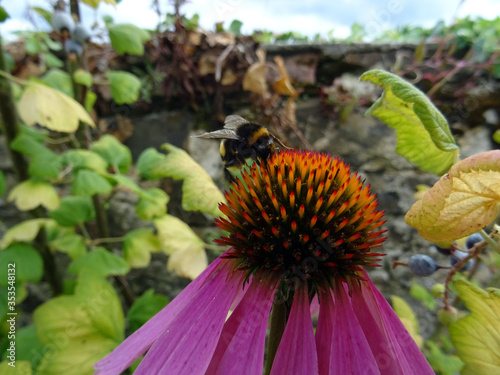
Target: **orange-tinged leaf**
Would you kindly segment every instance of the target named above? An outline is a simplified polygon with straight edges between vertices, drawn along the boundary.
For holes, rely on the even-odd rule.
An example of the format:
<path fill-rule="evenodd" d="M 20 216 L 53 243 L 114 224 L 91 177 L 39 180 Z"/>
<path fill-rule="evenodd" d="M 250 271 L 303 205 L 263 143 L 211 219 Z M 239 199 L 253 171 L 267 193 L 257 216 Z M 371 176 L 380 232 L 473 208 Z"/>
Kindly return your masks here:
<path fill-rule="evenodd" d="M 424 194 L 422 198 L 413 205 L 404 218 L 408 224 L 418 229 L 420 236 L 432 242 L 442 242 L 453 241 L 459 238 L 467 236 L 480 230 L 487 226 L 497 217 L 500 203 L 500 150 L 494 150 L 474 155 L 452 166 L 448 174 L 442 176 L 438 182 Z"/>
<path fill-rule="evenodd" d="M 450 336 L 460 358 L 465 363 L 465 367 L 461 371 L 461 375 L 483 375 L 496 374 L 500 373 L 500 289 L 489 288 L 485 291 L 464 280 L 455 281 L 455 286 L 459 296 L 471 313 L 450 326 L 449 330 Z"/>
<path fill-rule="evenodd" d="M 297 90 L 293 87 L 291 80 L 286 69 L 284 61 L 281 56 L 276 56 L 274 60 L 277 65 L 280 72 L 281 76 L 278 80 L 273 83 L 273 88 L 278 94 L 292 97 L 293 99 L 297 98 L 299 94 L 298 94 Z"/>
<path fill-rule="evenodd" d="M 250 66 L 245 74 L 243 81 L 243 89 L 260 95 L 265 95 L 267 92 L 267 86 L 265 77 L 267 70 L 265 63 L 257 62 Z"/>

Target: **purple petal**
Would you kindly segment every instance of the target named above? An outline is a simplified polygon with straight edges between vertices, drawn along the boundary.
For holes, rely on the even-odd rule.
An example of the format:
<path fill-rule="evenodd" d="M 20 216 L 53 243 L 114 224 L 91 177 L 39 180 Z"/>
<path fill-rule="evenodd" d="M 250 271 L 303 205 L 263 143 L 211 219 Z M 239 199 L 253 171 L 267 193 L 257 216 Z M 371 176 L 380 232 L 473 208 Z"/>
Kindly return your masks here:
<path fill-rule="evenodd" d="M 334 309 L 335 309 L 331 290 L 328 285 L 325 288 L 320 290 L 319 301 L 320 299 L 319 308 L 319 314 L 315 337 L 318 355 L 319 375 L 325 375 L 330 374 L 330 362 L 332 345 L 332 341 L 334 333 Z"/>
<path fill-rule="evenodd" d="M 274 295 L 278 285 L 279 279 L 263 281 L 255 276 L 243 298 L 225 324 L 211 362 L 205 375 L 226 374 L 251 375 L 258 374 L 262 372 L 266 331 L 268 318 Z"/>
<path fill-rule="evenodd" d="M 310 375 L 318 373 L 318 361 L 315 340 L 310 311 L 307 284 L 303 285 L 299 285 L 296 290 L 289 318 L 286 325 L 285 330 L 276 354 L 271 371 L 271 375 Z"/>
<path fill-rule="evenodd" d="M 187 375 L 204 374 L 209 364 L 216 346 L 230 306 L 237 288 L 241 286 L 244 274 L 240 272 L 233 271 L 232 264 L 227 263 L 208 280 L 190 300 L 151 347 L 146 355 L 137 368 L 135 374 L 166 374 Z"/>
<path fill-rule="evenodd" d="M 330 370 L 329 374 L 337 374 L 339 375 L 350 374 L 381 375 L 370 347 L 353 310 L 349 296 L 343 286 L 339 285 L 335 290 L 334 329 L 334 335 L 332 343 L 330 362 Z"/>
<path fill-rule="evenodd" d="M 140 328 L 131 335 L 109 354 L 94 365 L 96 371 L 95 375 L 112 375 L 119 374 L 127 368 L 144 353 L 161 334 L 172 321 L 182 310 L 205 283 L 211 278 L 213 274 L 226 260 L 220 257 L 213 261 L 205 271 L 192 282 L 173 300 L 163 309 L 154 316 Z"/>
<path fill-rule="evenodd" d="M 377 362 L 380 372 L 388 375 L 413 374 L 424 375 L 434 373 L 424 356 L 386 300 L 372 283 L 364 270 L 363 275 L 366 281 L 361 282 L 359 287 L 357 281 L 350 284 L 352 306 Z"/>

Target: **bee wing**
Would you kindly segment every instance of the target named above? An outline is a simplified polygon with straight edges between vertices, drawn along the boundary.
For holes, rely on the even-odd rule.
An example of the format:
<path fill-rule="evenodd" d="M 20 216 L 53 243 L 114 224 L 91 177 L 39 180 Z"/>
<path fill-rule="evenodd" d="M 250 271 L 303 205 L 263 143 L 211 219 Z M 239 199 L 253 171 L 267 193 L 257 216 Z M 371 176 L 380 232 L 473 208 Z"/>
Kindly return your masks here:
<path fill-rule="evenodd" d="M 241 126 L 242 125 L 248 123 L 249 121 L 238 115 L 230 115 L 226 117 L 225 122 L 224 128 L 226 129 L 230 129 L 234 130 Z"/>
<path fill-rule="evenodd" d="M 229 129 L 221 129 L 216 131 L 210 132 L 206 132 L 200 135 L 195 136 L 201 138 L 214 139 L 233 139 L 238 140 L 240 139 L 234 131 Z"/>

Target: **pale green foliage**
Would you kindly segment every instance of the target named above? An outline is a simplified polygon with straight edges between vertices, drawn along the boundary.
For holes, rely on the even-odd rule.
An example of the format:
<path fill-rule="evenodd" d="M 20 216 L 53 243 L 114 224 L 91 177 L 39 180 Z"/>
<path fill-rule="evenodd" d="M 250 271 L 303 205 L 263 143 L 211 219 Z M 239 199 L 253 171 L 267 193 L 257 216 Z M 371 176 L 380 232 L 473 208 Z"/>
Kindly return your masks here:
<path fill-rule="evenodd" d="M 148 32 L 132 24 L 113 24 L 109 26 L 109 35 L 113 48 L 120 54 L 128 53 L 129 54 L 141 56 L 144 54 L 144 48 L 143 44 L 151 38 Z"/>
<path fill-rule="evenodd" d="M 166 144 L 162 146 L 168 153 L 164 159 L 157 162 L 150 172 L 156 176 L 171 177 L 176 180 L 183 180 L 182 193 L 182 206 L 185 211 L 197 211 L 206 212 L 217 217 L 222 215 L 218 207 L 219 203 L 225 202 L 225 198 L 219 189 L 216 187 L 211 178 L 203 168 L 197 163 L 183 150 L 169 144 Z"/>
<path fill-rule="evenodd" d="M 45 127 L 51 130 L 71 133 L 76 131 L 80 121 L 81 121 L 93 127 L 95 126 L 94 122 L 85 109 L 75 100 L 59 91 L 40 83 L 33 82 L 29 82 L 26 86 L 22 95 L 18 103 L 18 110 L 21 118 L 26 125 L 33 126 L 37 124 Z"/>
<path fill-rule="evenodd" d="M 401 78 L 391 73 L 379 70 L 372 70 L 363 74 L 360 79 L 377 84 L 384 88 L 385 92 L 373 105 L 367 113 L 372 114 L 396 130 L 397 140 L 396 151 L 423 170 L 441 175 L 448 171 L 452 164 L 458 160 L 458 148 L 451 134 L 447 121 L 439 111 L 421 91 Z"/>
<path fill-rule="evenodd" d="M 57 374 L 82 375 L 94 373 L 93 364 L 107 354 L 123 340 L 125 324 L 124 317 L 120 301 L 114 289 L 104 277 L 86 269 L 79 276 L 74 295 L 61 296 L 48 301 L 38 308 L 34 314 L 34 320 L 39 338 L 44 345 L 52 345 L 53 350 L 47 351 L 38 368 L 38 375 L 53 375 Z M 59 337 L 59 346 L 55 341 Z"/>

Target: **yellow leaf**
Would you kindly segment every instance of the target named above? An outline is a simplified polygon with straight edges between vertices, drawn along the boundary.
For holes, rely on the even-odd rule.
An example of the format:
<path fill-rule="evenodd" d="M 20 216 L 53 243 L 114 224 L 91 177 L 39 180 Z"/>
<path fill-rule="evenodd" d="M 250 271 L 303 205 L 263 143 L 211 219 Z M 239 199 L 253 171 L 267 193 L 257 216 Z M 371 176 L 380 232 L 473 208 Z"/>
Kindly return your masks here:
<path fill-rule="evenodd" d="M 458 355 L 465 365 L 461 372 L 462 375 L 487 375 L 500 373 L 500 289 L 490 288 L 485 291 L 464 280 L 459 280 L 454 283 L 459 296 L 471 313 L 450 326 L 449 331 L 452 341 L 457 350 Z"/>
<path fill-rule="evenodd" d="M 12 227 L 6 231 L 2 240 L 0 244 L 0 248 L 5 248 L 14 242 L 29 242 L 33 240 L 37 235 L 41 227 L 45 225 L 54 222 L 52 219 L 39 218 L 41 219 L 36 219 L 26 220 Z"/>
<path fill-rule="evenodd" d="M 476 154 L 452 166 L 448 174 L 442 176 L 438 182 L 424 194 L 422 198 L 413 205 L 404 218 L 408 224 L 418 229 L 420 236 L 432 242 L 450 242 L 478 231 L 490 224 L 497 217 L 500 203 L 500 150 L 496 150 Z"/>
<path fill-rule="evenodd" d="M 29 126 L 39 125 L 55 131 L 71 133 L 77 131 L 79 120 L 95 128 L 94 122 L 91 118 L 83 106 L 73 99 L 59 91 L 42 84 L 30 81 L 27 85 L 18 103 L 18 110 L 21 118 L 24 123 Z"/>
<path fill-rule="evenodd" d="M 216 217 L 222 215 L 218 207 L 219 203 L 225 202 L 224 196 L 204 169 L 197 163 L 183 150 L 169 144 L 166 144 L 161 147 L 169 152 L 163 160 L 159 160 L 152 169 L 152 173 L 159 176 L 170 177 L 176 180 L 183 180 L 182 193 L 182 208 L 187 211 L 199 211 L 209 213 Z"/>
<path fill-rule="evenodd" d="M 423 339 L 419 332 L 419 328 L 417 319 L 413 311 L 409 305 L 401 298 L 397 296 L 392 295 L 391 298 L 392 302 L 392 306 L 394 310 L 398 316 L 408 332 L 411 336 L 419 348 L 423 348 Z"/>
<path fill-rule="evenodd" d="M 169 255 L 169 260 L 167 265 L 167 269 L 174 272 L 183 277 L 194 279 L 206 268 L 208 263 L 202 240 L 194 233 L 188 225 L 176 217 L 170 215 L 166 215 L 153 221 L 158 231 L 158 237 L 161 243 L 162 251 Z"/>
<path fill-rule="evenodd" d="M 60 201 L 58 194 L 52 185 L 44 181 L 29 179 L 15 186 L 10 193 L 8 197 L 8 201 L 14 201 L 19 210 L 24 211 L 32 210 L 41 205 L 50 210 L 54 210 L 59 207 Z"/>

